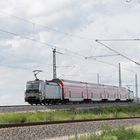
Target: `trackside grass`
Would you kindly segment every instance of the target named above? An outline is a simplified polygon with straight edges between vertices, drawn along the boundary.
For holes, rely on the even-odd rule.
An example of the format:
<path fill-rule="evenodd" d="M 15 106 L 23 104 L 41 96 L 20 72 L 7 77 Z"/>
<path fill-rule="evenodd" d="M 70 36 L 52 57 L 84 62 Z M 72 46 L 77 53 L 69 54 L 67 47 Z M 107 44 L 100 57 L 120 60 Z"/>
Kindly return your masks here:
<path fill-rule="evenodd" d="M 120 128 L 113 130 L 109 128 L 107 128 L 103 129 L 100 133 L 94 133 L 82 135 L 76 135 L 74 136 L 69 138 L 69 140 L 140 140 L 140 130 L 137 130 L 132 128 L 128 128 L 120 127 Z"/>
<path fill-rule="evenodd" d="M 20 123 L 29 122 L 46 121 L 53 121 L 66 120 L 70 120 L 87 119 L 101 118 L 116 117 L 123 117 L 136 116 L 140 116 L 140 105 L 133 105 L 135 106 L 120 107 L 116 106 L 112 107 L 103 107 L 91 109 L 75 109 L 63 110 L 59 110 L 47 112 L 38 112 L 40 111 L 34 112 L 14 113 L 1 113 L 0 116 L 0 124 L 7 123 Z"/>

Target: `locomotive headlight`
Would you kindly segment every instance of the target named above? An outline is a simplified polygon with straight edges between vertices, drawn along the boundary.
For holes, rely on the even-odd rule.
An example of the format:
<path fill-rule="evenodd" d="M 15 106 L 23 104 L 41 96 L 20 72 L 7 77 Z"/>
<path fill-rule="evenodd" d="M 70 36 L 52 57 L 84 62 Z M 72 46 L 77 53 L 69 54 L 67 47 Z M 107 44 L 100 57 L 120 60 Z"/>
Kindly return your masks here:
<path fill-rule="evenodd" d="M 34 93 L 26 93 L 26 97 L 30 97 L 34 96 Z"/>

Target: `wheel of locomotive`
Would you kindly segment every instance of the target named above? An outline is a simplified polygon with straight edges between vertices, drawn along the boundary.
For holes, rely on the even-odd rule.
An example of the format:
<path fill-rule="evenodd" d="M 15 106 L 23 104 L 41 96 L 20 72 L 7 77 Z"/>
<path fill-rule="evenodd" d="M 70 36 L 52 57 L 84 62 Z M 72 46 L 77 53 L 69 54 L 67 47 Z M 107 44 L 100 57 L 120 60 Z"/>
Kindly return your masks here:
<path fill-rule="evenodd" d="M 33 103 L 31 102 L 27 102 L 32 106 L 33 106 Z"/>
<path fill-rule="evenodd" d="M 46 105 L 45 101 L 44 103 L 43 101 L 43 105 Z"/>

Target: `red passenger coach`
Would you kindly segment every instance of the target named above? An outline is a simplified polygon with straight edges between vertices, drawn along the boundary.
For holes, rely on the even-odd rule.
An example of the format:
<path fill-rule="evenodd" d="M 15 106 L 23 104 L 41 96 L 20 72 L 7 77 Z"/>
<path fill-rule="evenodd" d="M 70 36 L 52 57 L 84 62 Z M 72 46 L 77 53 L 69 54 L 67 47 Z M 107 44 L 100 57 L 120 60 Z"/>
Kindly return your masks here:
<path fill-rule="evenodd" d="M 64 99 L 70 101 L 85 101 L 83 100 L 88 99 L 88 97 L 86 85 L 85 83 L 73 81 L 66 80 L 62 80 L 63 84 L 64 94 Z"/>
<path fill-rule="evenodd" d="M 60 79 L 54 79 L 53 81 L 60 83 L 61 83 L 62 88 L 62 92 L 63 100 L 67 102 L 81 102 L 98 101 L 129 101 L 133 100 L 133 92 L 123 87 L 119 88 L 121 87 L 106 85 L 96 84 L 83 82 L 77 81 L 66 80 Z"/>

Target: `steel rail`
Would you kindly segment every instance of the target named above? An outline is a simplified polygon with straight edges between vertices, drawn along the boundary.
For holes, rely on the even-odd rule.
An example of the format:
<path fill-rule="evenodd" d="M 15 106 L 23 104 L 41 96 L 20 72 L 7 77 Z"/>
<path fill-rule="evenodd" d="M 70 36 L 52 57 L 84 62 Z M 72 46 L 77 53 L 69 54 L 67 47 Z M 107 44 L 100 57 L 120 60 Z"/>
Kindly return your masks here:
<path fill-rule="evenodd" d="M 101 118 L 91 119 L 77 120 L 71 120 L 57 121 L 53 121 L 39 122 L 22 123 L 18 123 L 4 124 L 0 124 L 0 129 L 7 128 L 21 127 L 32 126 L 47 125 L 55 125 L 64 124 L 73 123 L 92 122 L 106 121 L 110 121 L 115 120 L 113 121 L 118 120 L 123 120 L 136 119 L 140 119 L 140 115 L 139 117 L 125 117 L 111 118 Z"/>

